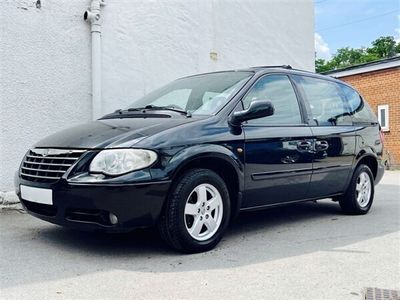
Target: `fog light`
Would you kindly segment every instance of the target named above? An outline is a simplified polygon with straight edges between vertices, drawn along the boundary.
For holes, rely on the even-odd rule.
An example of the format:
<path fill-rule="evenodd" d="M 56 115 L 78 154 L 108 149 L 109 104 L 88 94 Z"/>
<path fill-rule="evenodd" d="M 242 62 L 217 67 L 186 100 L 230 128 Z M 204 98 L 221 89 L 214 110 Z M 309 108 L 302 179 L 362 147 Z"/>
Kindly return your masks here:
<path fill-rule="evenodd" d="M 109 217 L 110 223 L 114 225 L 118 223 L 118 219 L 116 215 L 112 213 L 109 213 Z"/>

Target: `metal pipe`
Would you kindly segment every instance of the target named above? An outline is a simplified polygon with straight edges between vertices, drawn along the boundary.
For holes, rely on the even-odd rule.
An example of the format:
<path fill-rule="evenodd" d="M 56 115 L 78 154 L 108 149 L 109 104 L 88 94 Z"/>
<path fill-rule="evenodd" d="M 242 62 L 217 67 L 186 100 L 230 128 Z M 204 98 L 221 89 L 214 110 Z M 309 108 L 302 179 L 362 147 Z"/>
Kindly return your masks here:
<path fill-rule="evenodd" d="M 91 43 L 92 49 L 91 53 L 92 75 L 92 118 L 96 119 L 102 115 L 101 83 L 101 23 L 102 25 L 101 6 L 105 5 L 105 0 L 92 0 L 89 8 L 85 11 L 84 16 L 84 20 L 91 24 Z"/>

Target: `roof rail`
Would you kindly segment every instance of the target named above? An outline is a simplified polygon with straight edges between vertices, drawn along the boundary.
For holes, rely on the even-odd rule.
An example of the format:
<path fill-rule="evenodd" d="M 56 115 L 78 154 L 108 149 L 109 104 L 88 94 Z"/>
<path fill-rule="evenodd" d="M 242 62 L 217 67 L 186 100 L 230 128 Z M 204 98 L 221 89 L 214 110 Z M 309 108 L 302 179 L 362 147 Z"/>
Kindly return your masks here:
<path fill-rule="evenodd" d="M 291 65 L 270 65 L 268 66 L 256 66 L 251 68 L 278 68 L 293 69 Z"/>

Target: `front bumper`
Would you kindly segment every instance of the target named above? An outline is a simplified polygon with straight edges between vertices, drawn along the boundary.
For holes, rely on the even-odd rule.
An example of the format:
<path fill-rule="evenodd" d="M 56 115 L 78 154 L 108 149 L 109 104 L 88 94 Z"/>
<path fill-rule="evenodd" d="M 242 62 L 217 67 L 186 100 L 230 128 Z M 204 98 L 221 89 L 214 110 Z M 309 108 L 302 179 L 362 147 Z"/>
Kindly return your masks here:
<path fill-rule="evenodd" d="M 52 185 L 27 181 L 17 176 L 15 184 L 17 194 L 25 210 L 30 214 L 43 220 L 56 224 L 81 230 L 85 230 L 94 231 L 98 230 L 105 231 L 127 231 L 137 228 L 154 226 L 157 221 L 160 214 L 170 186 L 170 181 L 166 181 L 139 183 L 115 184 L 110 185 L 102 184 L 72 184 L 63 179 Z M 45 188 L 51 188 L 53 196 L 53 205 L 39 204 L 22 199 L 19 188 L 21 184 L 34 187 Z M 118 224 L 111 224 L 109 217 L 110 212 L 118 217 Z"/>

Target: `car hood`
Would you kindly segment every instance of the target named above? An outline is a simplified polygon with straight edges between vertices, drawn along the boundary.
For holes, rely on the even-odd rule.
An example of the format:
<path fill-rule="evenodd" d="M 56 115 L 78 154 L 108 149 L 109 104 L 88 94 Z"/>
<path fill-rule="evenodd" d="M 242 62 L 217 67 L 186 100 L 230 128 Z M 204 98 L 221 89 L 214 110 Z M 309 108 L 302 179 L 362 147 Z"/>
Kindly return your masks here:
<path fill-rule="evenodd" d="M 94 149 L 130 147 L 147 137 L 165 130 L 198 120 L 203 118 L 197 117 L 187 118 L 181 117 L 155 118 L 151 117 L 107 119 L 102 119 L 63 130 L 45 138 L 33 146 L 37 147 L 60 148 L 75 148 Z"/>

